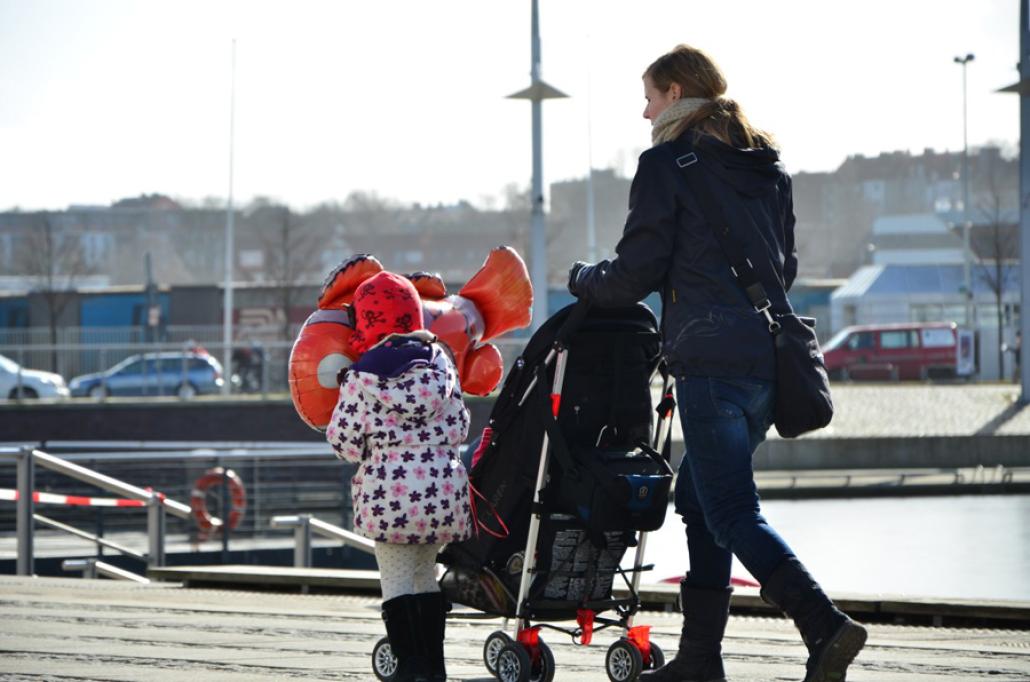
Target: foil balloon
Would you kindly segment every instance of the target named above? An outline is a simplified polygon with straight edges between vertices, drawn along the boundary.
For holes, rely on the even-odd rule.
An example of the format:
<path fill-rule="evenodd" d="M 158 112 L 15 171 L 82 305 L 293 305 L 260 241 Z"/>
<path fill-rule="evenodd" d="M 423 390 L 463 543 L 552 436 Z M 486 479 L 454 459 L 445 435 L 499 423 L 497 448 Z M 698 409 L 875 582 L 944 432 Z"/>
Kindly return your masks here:
<path fill-rule="evenodd" d="M 488 341 L 514 329 L 526 326 L 530 323 L 533 291 L 524 262 L 514 249 L 502 246 L 491 251 L 480 270 L 455 295 L 448 295 L 442 279 L 436 274 L 418 273 L 408 276 L 422 297 L 424 326 L 451 350 L 464 393 L 487 396 L 498 384 L 503 376 L 503 362 L 499 349 Z M 350 344 L 353 327 L 350 312 L 354 294 L 359 284 L 385 268 L 373 255 L 359 254 L 345 261 L 327 277 L 318 300 L 318 308 L 305 322 L 292 349 L 289 364 L 289 387 L 294 406 L 303 420 L 315 429 L 322 430 L 327 426 L 338 397 L 337 373 L 357 360 L 358 354 Z"/>

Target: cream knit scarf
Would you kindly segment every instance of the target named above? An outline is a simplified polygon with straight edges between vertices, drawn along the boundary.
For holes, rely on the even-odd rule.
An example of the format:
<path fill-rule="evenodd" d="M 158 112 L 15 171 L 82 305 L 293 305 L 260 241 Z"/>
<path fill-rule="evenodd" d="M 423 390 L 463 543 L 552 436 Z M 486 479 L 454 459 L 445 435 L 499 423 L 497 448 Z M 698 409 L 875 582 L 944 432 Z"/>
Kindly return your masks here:
<path fill-rule="evenodd" d="M 687 117 L 704 105 L 713 101 L 706 98 L 682 98 L 675 101 L 659 114 L 653 122 L 652 133 L 652 141 L 655 146 L 674 139 L 677 135 L 679 124 Z"/>

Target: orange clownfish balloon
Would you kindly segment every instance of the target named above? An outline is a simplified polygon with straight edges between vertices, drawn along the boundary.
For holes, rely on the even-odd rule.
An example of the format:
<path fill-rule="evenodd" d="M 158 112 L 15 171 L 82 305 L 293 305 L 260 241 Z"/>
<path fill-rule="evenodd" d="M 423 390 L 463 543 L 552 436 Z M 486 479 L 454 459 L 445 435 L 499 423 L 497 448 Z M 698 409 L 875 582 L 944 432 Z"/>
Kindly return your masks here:
<path fill-rule="evenodd" d="M 482 267 L 456 295 L 447 295 L 446 288 L 440 276 L 421 273 L 409 276 L 422 300 L 424 326 L 452 351 L 464 393 L 486 396 L 498 385 L 503 375 L 503 364 L 500 352 L 489 340 L 514 329 L 527 326 L 531 318 L 533 289 L 524 262 L 512 248 L 503 246 L 491 251 Z M 353 363 L 359 355 L 350 342 L 354 327 L 351 315 L 351 304 L 358 285 L 385 268 L 371 255 L 361 254 L 348 259 L 331 273 L 323 285 L 317 310 L 307 319 L 294 344 L 289 361 L 289 387 L 294 406 L 303 420 L 317 430 L 325 430 L 338 399 L 337 372 Z"/>

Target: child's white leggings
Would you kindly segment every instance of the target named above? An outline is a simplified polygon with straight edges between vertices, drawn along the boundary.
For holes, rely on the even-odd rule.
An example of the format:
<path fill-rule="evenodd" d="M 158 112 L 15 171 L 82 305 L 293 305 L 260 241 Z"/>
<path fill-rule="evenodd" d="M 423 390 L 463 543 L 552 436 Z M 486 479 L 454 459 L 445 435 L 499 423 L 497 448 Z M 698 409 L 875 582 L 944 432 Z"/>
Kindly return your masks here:
<path fill-rule="evenodd" d="M 428 593 L 440 591 L 436 578 L 435 561 L 441 545 L 395 544 L 376 542 L 375 547 L 375 554 L 381 577 L 382 600 L 387 601 L 400 595 Z"/>

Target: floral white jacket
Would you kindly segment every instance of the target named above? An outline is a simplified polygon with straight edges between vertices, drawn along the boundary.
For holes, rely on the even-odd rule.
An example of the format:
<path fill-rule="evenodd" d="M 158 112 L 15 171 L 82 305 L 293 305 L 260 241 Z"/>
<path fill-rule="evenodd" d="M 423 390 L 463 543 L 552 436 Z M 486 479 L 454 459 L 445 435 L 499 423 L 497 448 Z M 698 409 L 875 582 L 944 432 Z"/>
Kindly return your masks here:
<path fill-rule="evenodd" d="M 350 481 L 355 531 L 371 540 L 396 544 L 444 544 L 468 538 L 471 529 L 467 473 L 459 458 L 459 447 L 468 433 L 469 414 L 463 402 L 455 367 L 444 351 L 434 343 L 430 361 L 413 366 L 394 378 L 361 371 L 348 370 L 340 389 L 339 400 L 326 431 L 327 440 L 341 459 L 360 464 Z"/>

